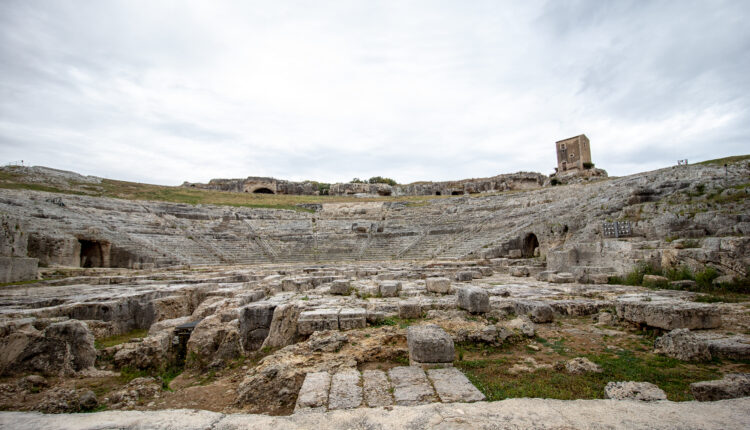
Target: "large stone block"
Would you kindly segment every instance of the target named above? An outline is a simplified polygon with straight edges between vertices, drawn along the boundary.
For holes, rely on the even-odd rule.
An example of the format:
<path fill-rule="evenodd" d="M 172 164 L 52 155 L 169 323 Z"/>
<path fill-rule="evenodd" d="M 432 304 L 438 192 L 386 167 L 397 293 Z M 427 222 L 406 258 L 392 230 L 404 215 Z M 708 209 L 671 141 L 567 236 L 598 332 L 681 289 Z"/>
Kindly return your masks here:
<path fill-rule="evenodd" d="M 710 329 L 719 327 L 721 323 L 721 316 L 719 307 L 707 304 L 685 302 L 655 297 L 649 297 L 650 301 L 641 296 L 633 296 L 629 297 L 623 297 L 616 300 L 616 310 L 618 317 L 632 323 L 670 330 L 678 328 L 699 329 Z"/>
<path fill-rule="evenodd" d="M 363 308 L 344 308 L 339 311 L 339 330 L 345 330 L 365 328 L 367 324 L 367 311 Z"/>
<path fill-rule="evenodd" d="M 250 352 L 260 349 L 268 334 L 276 305 L 271 303 L 258 303 L 256 302 L 241 308 L 238 311 L 240 338 L 241 345 L 244 351 Z"/>
<path fill-rule="evenodd" d="M 431 369 L 427 370 L 427 374 L 435 389 L 442 403 L 465 402 L 473 402 L 485 400 L 485 396 L 471 383 L 461 371 L 455 368 L 444 368 L 440 369 Z"/>
<path fill-rule="evenodd" d="M 360 373 L 355 369 L 349 369 L 337 373 L 332 376 L 331 383 L 328 406 L 328 410 L 349 409 L 355 408 L 361 405 L 363 400 L 362 387 L 360 383 Z"/>
<path fill-rule="evenodd" d="M 15 282 L 37 279 L 38 261 L 36 258 L 6 257 L 0 257 L 0 283 Z"/>
<path fill-rule="evenodd" d="M 379 294 L 383 297 L 398 297 L 400 290 L 401 292 L 402 284 L 398 281 L 388 280 L 379 282 L 378 290 L 379 288 Z"/>
<path fill-rule="evenodd" d="M 703 381 L 691 384 L 690 387 L 692 393 L 696 400 L 701 401 L 715 401 L 750 396 L 750 373 L 744 373 L 742 374 L 727 374 L 721 380 Z"/>
<path fill-rule="evenodd" d="M 676 329 L 656 339 L 654 352 L 666 355 L 670 357 L 685 361 L 707 361 L 711 360 L 711 354 L 707 343 L 699 338 L 688 329 Z"/>
<path fill-rule="evenodd" d="M 394 401 L 391 393 L 390 384 L 385 373 L 380 370 L 366 370 L 362 372 L 363 382 L 363 391 L 365 404 L 369 407 L 375 407 L 388 406 L 392 405 Z"/>
<path fill-rule="evenodd" d="M 316 331 L 329 330 L 338 330 L 339 328 L 338 309 L 319 309 L 315 310 L 307 311 L 301 313 L 298 322 L 298 332 L 302 335 L 309 335 Z"/>
<path fill-rule="evenodd" d="M 609 382 L 605 388 L 605 394 L 607 398 L 617 400 L 628 400 L 651 401 L 666 400 L 666 396 L 665 392 L 652 383 L 644 382 Z"/>
<path fill-rule="evenodd" d="M 450 365 L 454 359 L 455 353 L 453 340 L 450 335 L 438 326 L 433 324 L 421 326 L 410 326 L 407 331 L 407 341 L 409 350 L 410 362 L 413 364 L 446 364 Z"/>
<path fill-rule="evenodd" d="M 427 278 L 425 281 L 427 291 L 441 294 L 445 294 L 449 293 L 451 285 L 449 278 L 440 277 L 435 278 Z"/>
<path fill-rule="evenodd" d="M 391 368 L 388 373 L 393 387 L 393 394 L 396 405 L 403 406 L 409 406 L 420 405 L 434 402 L 437 400 L 433 390 L 427 379 L 423 369 L 416 366 L 404 366 Z"/>
<path fill-rule="evenodd" d="M 338 295 L 348 295 L 351 291 L 351 285 L 350 281 L 346 280 L 335 280 L 331 283 L 330 290 L 331 294 Z"/>
<path fill-rule="evenodd" d="M 465 271 L 460 271 L 455 274 L 455 277 L 456 281 L 461 282 L 469 282 L 473 280 L 474 276 L 473 272 Z"/>
<path fill-rule="evenodd" d="M 295 408 L 295 412 L 299 410 L 312 410 L 325 411 L 328 402 L 329 392 L 331 385 L 331 375 L 327 372 L 315 372 L 307 374 L 297 397 Z"/>
<path fill-rule="evenodd" d="M 398 309 L 399 317 L 403 319 L 414 319 L 421 318 L 422 314 L 422 307 L 418 301 L 401 301 L 398 305 Z"/>
<path fill-rule="evenodd" d="M 457 289 L 458 307 L 465 310 L 466 310 L 472 313 L 487 313 L 490 309 L 488 292 L 478 287 L 461 287 Z"/>

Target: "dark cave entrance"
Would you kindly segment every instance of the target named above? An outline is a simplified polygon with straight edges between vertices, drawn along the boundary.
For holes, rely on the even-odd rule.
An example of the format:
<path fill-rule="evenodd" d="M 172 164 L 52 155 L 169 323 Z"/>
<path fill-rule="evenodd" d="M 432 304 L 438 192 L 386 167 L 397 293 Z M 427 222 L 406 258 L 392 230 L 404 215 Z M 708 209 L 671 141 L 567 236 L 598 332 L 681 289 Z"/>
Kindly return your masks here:
<path fill-rule="evenodd" d="M 440 191 L 436 191 L 435 194 L 437 196 L 441 196 L 441 192 Z"/>
<path fill-rule="evenodd" d="M 275 194 L 271 189 L 263 187 L 264 188 L 259 188 L 253 191 L 253 193 L 260 194 Z"/>
<path fill-rule="evenodd" d="M 461 191 L 452 191 L 451 194 L 453 196 L 462 195 L 465 194 Z"/>
<path fill-rule="evenodd" d="M 80 255 L 80 266 L 85 268 L 98 267 L 105 267 L 105 257 L 104 250 L 105 246 L 100 241 L 92 240 L 78 239 L 81 246 Z"/>
<path fill-rule="evenodd" d="M 535 256 L 536 251 L 539 246 L 539 241 L 534 233 L 530 233 L 525 236 L 523 241 L 522 252 L 522 256 L 525 258 L 531 258 Z"/>

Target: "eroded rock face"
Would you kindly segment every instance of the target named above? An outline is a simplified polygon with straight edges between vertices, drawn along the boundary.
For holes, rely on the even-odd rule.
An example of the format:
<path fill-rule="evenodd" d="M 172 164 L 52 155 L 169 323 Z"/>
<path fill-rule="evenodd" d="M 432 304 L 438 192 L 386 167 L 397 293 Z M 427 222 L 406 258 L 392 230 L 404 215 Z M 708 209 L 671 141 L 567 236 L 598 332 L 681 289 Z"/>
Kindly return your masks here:
<path fill-rule="evenodd" d="M 489 298 L 488 293 L 483 289 L 476 287 L 461 287 L 457 289 L 457 299 L 459 308 L 464 309 L 472 313 L 485 313 L 490 311 Z"/>
<path fill-rule="evenodd" d="M 738 373 L 736 374 L 727 374 L 720 380 L 696 382 L 690 385 L 691 392 L 697 401 L 713 401 L 750 396 L 750 374 L 746 373 Z"/>
<path fill-rule="evenodd" d="M 578 357 L 565 362 L 565 368 L 568 373 L 574 374 L 597 373 L 601 373 L 602 371 L 601 367 L 595 363 L 584 357 Z"/>
<path fill-rule="evenodd" d="M 275 308 L 267 336 L 263 343 L 262 348 L 277 348 L 293 344 L 298 340 L 299 336 L 297 328 L 297 323 L 301 310 L 298 305 L 293 303 L 289 304 L 281 304 Z"/>
<path fill-rule="evenodd" d="M 86 324 L 76 320 L 69 320 L 51 324 L 42 331 L 37 330 L 30 323 L 6 328 L 6 335 L 0 339 L 0 348 L 3 352 L 0 356 L 0 374 L 13 374 L 21 372 L 38 372 L 48 375 L 71 375 L 75 373 L 92 367 L 96 358 L 96 351 L 94 347 L 94 338 Z"/>
<path fill-rule="evenodd" d="M 186 365 L 199 368 L 214 367 L 220 366 L 229 360 L 238 357 L 241 352 L 241 344 L 240 325 L 238 320 L 222 321 L 222 315 L 212 315 L 201 321 L 194 329 L 187 343 L 187 358 Z"/>
<path fill-rule="evenodd" d="M 687 329 L 676 329 L 656 339 L 654 352 L 666 355 L 670 357 L 685 361 L 707 361 L 711 360 L 711 354 L 707 343 L 696 336 Z"/>

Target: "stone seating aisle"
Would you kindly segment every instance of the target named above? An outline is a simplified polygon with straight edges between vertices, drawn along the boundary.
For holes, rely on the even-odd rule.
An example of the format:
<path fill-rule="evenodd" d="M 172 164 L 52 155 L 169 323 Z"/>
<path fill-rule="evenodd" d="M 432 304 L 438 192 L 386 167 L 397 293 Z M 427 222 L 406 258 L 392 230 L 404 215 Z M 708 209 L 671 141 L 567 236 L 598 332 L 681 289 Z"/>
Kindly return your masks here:
<path fill-rule="evenodd" d="M 367 407 L 378 407 L 395 405 L 410 406 L 439 402 L 447 403 L 464 402 L 473 402 L 485 400 L 484 395 L 476 389 L 461 371 L 452 367 L 424 370 L 418 366 L 401 366 L 392 368 L 386 372 L 382 370 L 366 370 L 362 372 L 355 369 L 344 370 L 332 375 L 327 372 L 315 372 L 307 374 L 298 396 L 295 411 L 321 411 Z"/>

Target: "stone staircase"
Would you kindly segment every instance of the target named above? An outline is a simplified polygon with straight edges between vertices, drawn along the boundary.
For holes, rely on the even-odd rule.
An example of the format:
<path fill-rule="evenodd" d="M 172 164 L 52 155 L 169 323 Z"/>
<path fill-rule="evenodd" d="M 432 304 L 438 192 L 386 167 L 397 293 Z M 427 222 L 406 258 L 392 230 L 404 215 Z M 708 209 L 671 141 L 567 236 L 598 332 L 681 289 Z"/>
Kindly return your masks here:
<path fill-rule="evenodd" d="M 355 369 L 344 370 L 333 374 L 326 372 L 308 373 L 298 395 L 295 411 L 321 411 L 359 408 L 357 407 L 410 406 L 439 402 L 447 403 L 483 401 L 485 397 L 466 377 L 461 371 L 453 367 L 424 370 L 418 366 L 401 366 L 392 368 L 386 372 L 382 370 L 366 370 L 362 372 Z"/>

